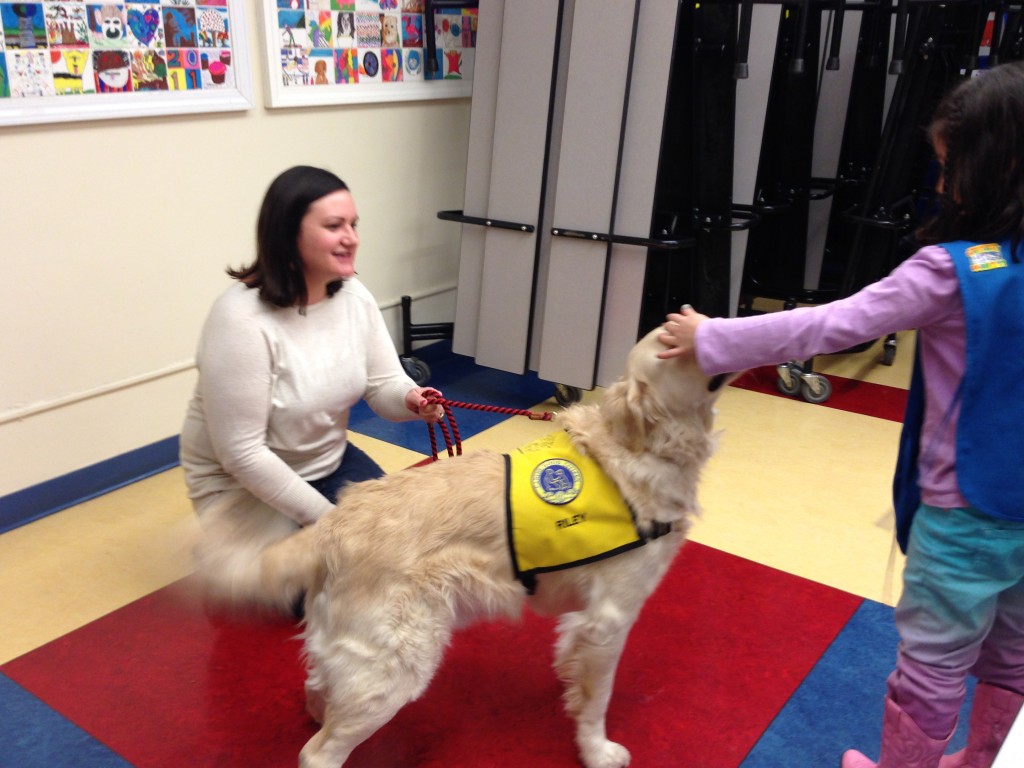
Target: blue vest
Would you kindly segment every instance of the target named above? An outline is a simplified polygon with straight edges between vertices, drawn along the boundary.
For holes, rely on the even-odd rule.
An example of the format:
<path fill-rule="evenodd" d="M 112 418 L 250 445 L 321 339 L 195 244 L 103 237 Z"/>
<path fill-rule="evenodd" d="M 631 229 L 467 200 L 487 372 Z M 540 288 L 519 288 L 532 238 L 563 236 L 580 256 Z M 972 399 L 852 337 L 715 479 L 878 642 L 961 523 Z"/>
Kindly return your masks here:
<path fill-rule="evenodd" d="M 956 476 L 961 493 L 972 507 L 993 517 L 1024 521 L 1024 395 L 1024 264 L 1011 260 L 1009 243 L 982 244 L 960 241 L 943 245 L 952 257 L 961 290 L 966 322 L 966 368 L 958 394 L 960 412 L 956 430 Z M 898 542 L 905 553 L 911 520 L 921 500 L 917 481 L 917 465 L 924 408 L 924 392 L 920 361 L 916 359 L 900 443 L 894 487 Z"/>

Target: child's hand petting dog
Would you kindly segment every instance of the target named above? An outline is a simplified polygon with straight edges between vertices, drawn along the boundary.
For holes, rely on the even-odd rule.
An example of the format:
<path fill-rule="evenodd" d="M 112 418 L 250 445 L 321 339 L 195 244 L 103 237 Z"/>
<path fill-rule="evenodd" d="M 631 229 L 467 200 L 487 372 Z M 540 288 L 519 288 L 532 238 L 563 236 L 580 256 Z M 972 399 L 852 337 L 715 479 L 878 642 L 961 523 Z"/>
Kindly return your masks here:
<path fill-rule="evenodd" d="M 681 356 L 693 356 L 695 348 L 694 342 L 697 328 L 708 317 L 695 311 L 689 304 L 684 304 L 678 313 L 669 313 L 661 327 L 661 333 L 657 336 L 658 340 L 669 348 L 658 353 L 658 357 L 664 359 Z"/>

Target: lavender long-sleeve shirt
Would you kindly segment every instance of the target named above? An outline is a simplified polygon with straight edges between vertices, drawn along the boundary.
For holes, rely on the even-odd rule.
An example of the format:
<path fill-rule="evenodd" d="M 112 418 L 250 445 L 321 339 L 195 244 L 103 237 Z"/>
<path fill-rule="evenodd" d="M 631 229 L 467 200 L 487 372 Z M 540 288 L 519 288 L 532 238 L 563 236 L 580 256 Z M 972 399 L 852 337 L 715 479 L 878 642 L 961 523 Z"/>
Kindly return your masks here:
<path fill-rule="evenodd" d="M 963 305 L 953 262 L 947 251 L 939 246 L 926 246 L 900 265 L 888 276 L 852 296 L 828 304 L 751 317 L 707 320 L 698 327 L 695 341 L 698 364 L 706 374 L 712 375 L 834 352 L 902 330 L 917 329 L 926 391 L 926 412 L 921 436 L 920 483 L 924 503 L 943 508 L 968 506 L 957 485 L 955 466 L 955 436 L 959 406 L 950 407 L 965 367 L 965 327 Z"/>

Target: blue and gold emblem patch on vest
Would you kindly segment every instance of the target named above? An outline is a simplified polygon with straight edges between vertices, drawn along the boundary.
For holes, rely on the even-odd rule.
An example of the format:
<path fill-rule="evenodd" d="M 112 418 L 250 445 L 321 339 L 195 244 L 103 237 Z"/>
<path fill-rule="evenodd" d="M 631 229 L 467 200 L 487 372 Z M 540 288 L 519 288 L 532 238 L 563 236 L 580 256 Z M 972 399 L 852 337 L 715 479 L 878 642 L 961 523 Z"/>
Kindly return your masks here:
<path fill-rule="evenodd" d="M 567 433 L 559 431 L 528 444 L 505 456 L 507 473 L 507 516 L 509 544 L 516 575 L 532 594 L 536 574 L 571 567 L 614 555 L 644 544 L 646 539 L 638 532 L 633 514 L 615 484 L 595 461 L 577 451 Z"/>
<path fill-rule="evenodd" d="M 1008 267 L 999 243 L 990 243 L 968 247 L 965 252 L 969 262 L 971 272 L 979 272 Z"/>
<path fill-rule="evenodd" d="M 537 496 L 549 504 L 560 505 L 568 504 L 578 498 L 582 490 L 583 482 L 583 477 L 579 468 L 570 461 L 564 459 L 556 458 L 544 461 L 537 465 L 531 475 L 531 484 Z"/>

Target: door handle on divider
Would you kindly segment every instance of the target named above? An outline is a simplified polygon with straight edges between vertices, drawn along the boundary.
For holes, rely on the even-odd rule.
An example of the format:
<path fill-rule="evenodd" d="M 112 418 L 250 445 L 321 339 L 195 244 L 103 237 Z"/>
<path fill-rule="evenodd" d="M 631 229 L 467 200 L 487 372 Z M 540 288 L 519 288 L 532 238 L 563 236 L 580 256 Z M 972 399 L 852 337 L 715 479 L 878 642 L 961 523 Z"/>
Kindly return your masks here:
<path fill-rule="evenodd" d="M 735 206 L 726 216 L 706 216 L 695 225 L 706 231 L 740 231 L 752 228 L 761 222 L 761 216 L 750 207 Z"/>
<path fill-rule="evenodd" d="M 505 221 L 483 217 L 468 216 L 464 214 L 462 210 L 447 210 L 436 213 L 439 219 L 494 228 L 513 230 L 528 233 L 536 231 L 533 225 Z"/>
<path fill-rule="evenodd" d="M 679 239 L 663 240 L 647 237 L 637 237 L 605 233 L 588 232 L 558 228 L 552 228 L 551 233 L 554 236 L 589 240 L 597 242 L 639 246 L 664 250 L 680 250 L 694 247 L 697 239 L 690 237 Z"/>

